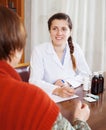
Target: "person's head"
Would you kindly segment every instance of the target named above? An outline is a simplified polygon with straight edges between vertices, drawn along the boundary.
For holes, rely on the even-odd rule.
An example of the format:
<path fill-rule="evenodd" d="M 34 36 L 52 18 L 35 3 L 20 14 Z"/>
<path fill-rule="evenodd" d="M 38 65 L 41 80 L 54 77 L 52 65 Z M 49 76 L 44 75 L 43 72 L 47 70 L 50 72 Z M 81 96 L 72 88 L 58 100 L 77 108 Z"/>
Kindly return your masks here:
<path fill-rule="evenodd" d="M 49 18 L 48 23 L 48 28 L 50 33 L 51 39 L 53 44 L 58 46 L 66 44 L 68 40 L 68 44 L 70 49 L 71 60 L 72 58 L 73 69 L 76 70 L 76 63 L 75 59 L 73 55 L 74 51 L 74 46 L 72 40 L 71 34 L 72 26 L 72 22 L 70 18 L 67 14 L 63 13 L 57 13 L 55 14 Z"/>
<path fill-rule="evenodd" d="M 68 39 L 71 34 L 72 24 L 70 17 L 66 14 L 62 13 L 57 13 L 55 14 L 49 18 L 48 23 L 48 28 L 50 33 L 51 39 L 53 44 L 58 46 L 58 45 L 62 46 L 60 45 L 66 45 Z"/>
<path fill-rule="evenodd" d="M 55 14 L 49 18 L 48 23 L 48 28 L 50 31 L 52 23 L 54 20 L 62 20 L 67 21 L 67 24 L 71 32 L 72 26 L 72 22 L 70 18 L 67 14 L 63 13 L 57 13 Z"/>
<path fill-rule="evenodd" d="M 17 65 L 21 58 L 23 50 L 25 46 L 26 40 L 26 32 L 22 22 L 19 16 L 12 10 L 2 6 L 0 6 L 0 60 L 4 60 L 11 64 L 13 66 Z"/>

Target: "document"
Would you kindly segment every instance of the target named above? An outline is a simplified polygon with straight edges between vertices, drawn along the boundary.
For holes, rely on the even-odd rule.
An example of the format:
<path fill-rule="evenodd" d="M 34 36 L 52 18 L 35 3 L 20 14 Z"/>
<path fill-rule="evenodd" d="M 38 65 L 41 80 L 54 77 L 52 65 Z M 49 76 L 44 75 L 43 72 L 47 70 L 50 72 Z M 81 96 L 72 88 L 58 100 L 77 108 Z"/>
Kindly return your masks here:
<path fill-rule="evenodd" d="M 70 81 L 70 79 L 65 80 L 68 82 L 72 85 L 73 88 L 76 88 L 82 85 L 80 84 L 83 84 L 83 78 L 80 76 L 75 76 L 77 77 L 72 77 Z"/>
<path fill-rule="evenodd" d="M 63 98 L 59 96 L 51 94 L 49 94 L 50 98 L 56 103 L 57 103 L 68 100 L 73 99 L 78 97 L 78 95 L 74 95 L 66 98 Z"/>
<path fill-rule="evenodd" d="M 71 81 L 72 86 L 73 88 L 77 88 L 77 87 L 81 86 L 81 83 L 76 81 Z"/>

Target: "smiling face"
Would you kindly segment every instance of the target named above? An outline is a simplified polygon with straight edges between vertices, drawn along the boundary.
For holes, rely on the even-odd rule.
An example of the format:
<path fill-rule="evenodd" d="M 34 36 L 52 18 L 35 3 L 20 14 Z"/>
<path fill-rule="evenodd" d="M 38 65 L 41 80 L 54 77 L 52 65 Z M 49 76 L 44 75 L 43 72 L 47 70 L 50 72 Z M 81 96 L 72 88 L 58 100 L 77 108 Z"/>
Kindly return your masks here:
<path fill-rule="evenodd" d="M 61 20 L 57 19 L 54 19 L 51 24 L 50 31 L 49 29 L 50 33 L 51 39 L 54 46 L 58 46 L 65 45 L 67 42 L 67 40 L 71 34 L 70 28 L 69 28 L 67 20 L 59 19 Z"/>

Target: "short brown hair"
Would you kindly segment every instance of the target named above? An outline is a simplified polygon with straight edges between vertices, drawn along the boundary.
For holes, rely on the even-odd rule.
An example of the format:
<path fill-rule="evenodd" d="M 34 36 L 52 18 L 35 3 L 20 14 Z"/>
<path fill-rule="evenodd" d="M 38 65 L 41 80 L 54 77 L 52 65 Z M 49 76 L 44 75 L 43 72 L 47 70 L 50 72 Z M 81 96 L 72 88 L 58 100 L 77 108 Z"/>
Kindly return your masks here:
<path fill-rule="evenodd" d="M 10 56 L 12 55 L 11 52 L 15 52 L 15 50 L 21 50 L 25 47 L 26 39 L 26 32 L 22 22 L 20 18 L 17 13 L 16 13 L 10 9 L 2 6 L 0 6 L 0 60 L 7 60 L 7 59 L 11 60 Z"/>

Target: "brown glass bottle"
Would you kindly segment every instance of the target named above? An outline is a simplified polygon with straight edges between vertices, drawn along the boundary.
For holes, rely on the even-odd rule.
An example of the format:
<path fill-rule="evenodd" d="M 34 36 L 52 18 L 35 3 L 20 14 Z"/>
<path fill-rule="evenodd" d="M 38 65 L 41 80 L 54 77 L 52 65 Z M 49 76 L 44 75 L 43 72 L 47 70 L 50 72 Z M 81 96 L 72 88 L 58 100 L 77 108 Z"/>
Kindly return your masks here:
<path fill-rule="evenodd" d="M 100 75 L 99 73 L 99 81 L 98 88 L 98 92 L 101 93 L 104 91 L 104 78 L 101 73 Z"/>
<path fill-rule="evenodd" d="M 94 74 L 93 79 L 92 77 L 91 89 L 91 93 L 96 95 L 97 93 L 98 95 L 98 83 L 99 79 L 97 74 Z"/>

